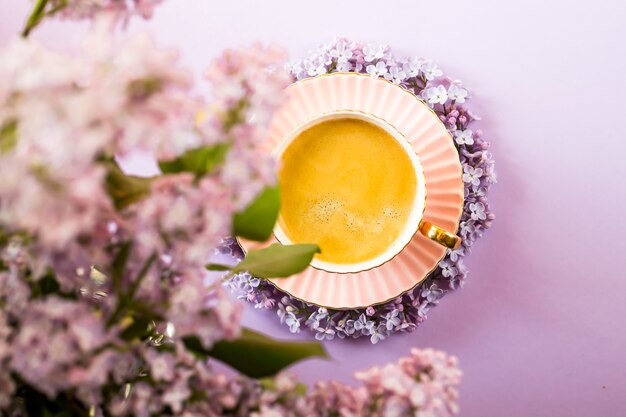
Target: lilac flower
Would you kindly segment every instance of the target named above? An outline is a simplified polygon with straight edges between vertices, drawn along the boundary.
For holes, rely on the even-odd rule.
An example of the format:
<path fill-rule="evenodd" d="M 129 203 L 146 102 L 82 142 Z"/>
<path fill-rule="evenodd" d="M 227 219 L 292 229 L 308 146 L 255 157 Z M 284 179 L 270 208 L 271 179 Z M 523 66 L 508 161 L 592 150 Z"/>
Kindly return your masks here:
<path fill-rule="evenodd" d="M 387 74 L 387 66 L 383 61 L 379 61 L 379 62 L 374 65 L 374 64 L 367 65 L 366 70 L 369 75 L 373 78 L 376 78 L 383 75 Z"/>
<path fill-rule="evenodd" d="M 452 84 L 448 89 L 448 95 L 449 99 L 454 101 L 457 103 L 464 103 L 466 100 L 467 95 L 468 97 L 468 91 L 465 89 L 455 84 Z"/>
<path fill-rule="evenodd" d="M 330 50 L 329 55 L 337 61 L 337 64 L 344 64 L 348 62 L 348 60 L 352 58 L 353 52 L 349 44 L 346 40 L 341 39 L 337 41 L 337 42 L 333 49 Z"/>
<path fill-rule="evenodd" d="M 473 132 L 469 129 L 464 129 L 466 130 L 456 130 L 454 133 L 455 140 L 457 144 L 462 145 L 472 145 L 474 142 L 473 136 Z"/>
<path fill-rule="evenodd" d="M 260 284 L 261 280 L 259 278 L 253 277 L 249 280 L 248 285 L 252 288 L 257 288 Z"/>
<path fill-rule="evenodd" d="M 273 308 L 276 303 L 276 300 L 272 298 L 267 297 L 267 295 L 262 292 L 259 297 L 254 297 L 254 300 L 256 300 L 256 302 L 254 306 L 255 309 L 269 309 Z"/>
<path fill-rule="evenodd" d="M 423 95 L 426 101 L 431 104 L 444 104 L 448 100 L 447 91 L 443 85 L 440 85 L 436 87 L 432 87 L 428 88 L 423 91 Z"/>
<path fill-rule="evenodd" d="M 418 303 L 417 308 L 417 313 L 418 317 L 425 319 L 427 316 L 427 314 L 430 309 L 431 305 L 428 301 L 425 301 L 421 303 Z"/>
<path fill-rule="evenodd" d="M 300 80 L 307 77 L 308 73 L 304 66 L 302 62 L 298 61 L 290 61 L 292 62 L 287 62 L 285 65 L 285 70 L 293 74 L 296 79 Z"/>
<path fill-rule="evenodd" d="M 352 70 L 353 70 L 353 65 L 349 62 L 351 61 L 344 61 L 342 62 L 338 62 L 336 68 L 337 71 L 340 72 L 348 72 Z"/>
<path fill-rule="evenodd" d="M 386 338 L 387 334 L 387 330 L 385 325 L 382 324 L 376 327 L 372 327 L 370 330 L 370 340 L 372 344 L 376 344 L 380 341 L 384 340 Z"/>
<path fill-rule="evenodd" d="M 317 76 L 326 73 L 327 71 L 325 60 L 321 60 L 311 61 L 308 60 L 304 62 L 304 66 L 306 73 L 310 76 Z"/>
<path fill-rule="evenodd" d="M 235 274 L 230 280 L 225 280 L 223 285 L 227 287 L 239 297 L 243 299 L 253 292 L 258 289 L 261 284 L 261 280 L 250 275 L 249 273 L 245 272 L 246 273 Z"/>
<path fill-rule="evenodd" d="M 438 68 L 436 64 L 431 61 L 427 61 L 422 65 L 421 70 L 423 73 L 426 80 L 431 81 L 440 76 L 444 73 Z"/>
<path fill-rule="evenodd" d="M 355 320 L 349 319 L 348 320 L 344 319 L 340 321 L 339 321 L 337 325 L 337 330 L 342 330 L 346 335 L 351 336 L 355 333 L 356 329 L 355 328 Z"/>
<path fill-rule="evenodd" d="M 285 323 L 288 327 L 291 333 L 298 333 L 300 330 L 300 322 L 293 312 L 288 312 L 285 318 Z"/>
<path fill-rule="evenodd" d="M 488 163 L 487 166 L 487 177 L 490 183 L 497 183 L 497 175 L 494 168 L 495 168 L 495 165 L 492 163 Z"/>
<path fill-rule="evenodd" d="M 317 309 L 316 316 L 319 321 L 325 319 L 328 315 L 329 314 L 327 309 L 323 307 L 320 307 Z"/>
<path fill-rule="evenodd" d="M 463 287 L 465 278 L 467 273 L 467 269 L 463 263 L 459 262 L 455 264 L 458 271 L 457 275 L 453 277 L 450 277 L 449 285 L 451 289 L 454 289 Z"/>
<path fill-rule="evenodd" d="M 442 289 L 437 286 L 437 284 L 432 284 L 431 286 L 422 290 L 422 297 L 430 303 L 434 303 L 438 301 L 442 297 L 444 293 Z M 450 273 L 456 274 L 456 270 L 452 271 L 448 268 L 450 268 L 448 264 L 441 264 L 448 261 L 442 261 L 438 264 L 443 272 L 443 277 L 450 276 L 445 274 L 447 269 Z"/>
<path fill-rule="evenodd" d="M 44 4 L 46 16 L 60 16 L 66 19 L 80 20 L 85 19 L 94 19 L 98 17 L 109 17 L 113 15 L 115 21 L 124 22 L 133 16 L 139 16 L 147 20 L 152 17 L 154 9 L 163 0 L 86 0 L 50 0 L 47 5 Z"/>
<path fill-rule="evenodd" d="M 320 321 L 315 318 L 315 314 L 313 313 L 306 319 L 305 324 L 308 328 L 313 329 L 315 329 L 319 327 L 320 323 Z"/>
<path fill-rule="evenodd" d="M 316 329 L 320 326 L 320 322 L 328 317 L 328 313 L 326 309 L 322 307 L 320 307 L 317 311 L 312 313 L 306 321 L 305 324 L 308 327 L 312 329 Z"/>
<path fill-rule="evenodd" d="M 166 352 L 160 353 L 153 349 L 149 349 L 145 356 L 150 367 L 150 374 L 152 378 L 158 381 L 173 381 L 175 374 L 176 358 L 173 354 Z"/>
<path fill-rule="evenodd" d="M 385 79 L 391 81 L 396 84 L 399 84 L 407 78 L 407 75 L 400 67 L 396 66 L 392 66 L 389 70 L 389 72 L 384 74 Z"/>
<path fill-rule="evenodd" d="M 401 319 L 397 316 L 399 316 L 399 311 L 397 310 L 392 310 L 392 311 L 388 313 L 385 317 L 386 323 L 386 329 L 389 331 L 393 330 L 393 329 L 401 324 Z"/>
<path fill-rule="evenodd" d="M 483 197 L 483 198 L 487 196 L 487 188 L 485 187 L 478 187 L 477 189 L 473 189 L 472 192 L 472 193 L 475 198 L 479 198 Z"/>
<path fill-rule="evenodd" d="M 424 63 L 423 60 L 416 58 L 412 58 L 404 65 L 404 70 L 407 75 L 407 77 L 414 77 L 418 76 L 421 70 Z"/>
<path fill-rule="evenodd" d="M 190 397 L 192 393 L 187 380 L 191 374 L 182 372 L 178 374 L 176 379 L 173 384 L 169 384 L 165 391 L 162 395 L 161 399 L 165 405 L 169 405 L 174 413 L 179 413 L 183 408 L 184 402 Z"/>
<path fill-rule="evenodd" d="M 465 248 L 462 246 L 454 250 L 449 249 L 448 252 L 449 259 L 453 262 L 457 262 L 461 260 L 465 255 Z"/>
<path fill-rule="evenodd" d="M 471 214 L 471 218 L 476 221 L 481 220 L 485 220 L 486 218 L 485 208 L 483 204 L 479 202 L 477 203 L 471 203 L 469 207 Z"/>
<path fill-rule="evenodd" d="M 444 277 L 446 277 L 451 278 L 456 276 L 458 272 L 457 270 L 452 263 L 446 260 L 444 260 L 439 263 L 440 268 L 442 268 L 442 273 Z"/>
<path fill-rule="evenodd" d="M 385 52 L 387 47 L 385 45 L 375 44 L 368 44 L 363 47 L 364 60 L 367 62 L 371 62 L 382 58 L 385 56 Z"/>
<path fill-rule="evenodd" d="M 370 335 L 374 326 L 374 322 L 366 319 L 366 316 L 363 314 L 361 314 L 358 319 L 354 321 L 354 329 L 359 332 L 360 332 L 364 335 Z"/>
<path fill-rule="evenodd" d="M 104 336 L 103 324 L 86 305 L 63 300 L 56 297 L 49 297 L 44 301 L 33 303 L 21 319 L 21 326 L 12 343 L 13 352 L 9 366 L 15 372 L 19 373 L 21 378 L 47 395 L 53 397 L 63 390 L 71 386 L 68 372 L 80 362 L 89 358 L 95 348 L 102 346 L 107 340 Z M 92 336 L 82 342 L 76 332 L 67 330 L 80 325 L 78 324 L 87 320 L 92 328 L 91 332 Z M 79 326 L 84 329 L 90 326 Z M 101 369 L 106 373 L 108 369 Z"/>
<path fill-rule="evenodd" d="M 316 339 L 321 341 L 326 340 L 333 340 L 335 336 L 335 330 L 328 328 L 324 329 L 324 328 L 319 327 L 315 330 L 318 332 L 314 335 Z"/>
<path fill-rule="evenodd" d="M 399 330 L 402 331 L 410 332 L 414 330 L 416 328 L 416 324 L 412 322 L 407 321 L 406 317 L 401 323 L 399 327 Z"/>
<path fill-rule="evenodd" d="M 475 228 L 473 222 L 471 221 L 462 221 L 460 224 L 460 231 L 461 235 L 465 238 L 471 237 L 475 232 Z"/>
<path fill-rule="evenodd" d="M 474 168 L 470 166 L 466 165 L 465 167 L 464 165 L 463 181 L 474 186 L 480 186 L 480 179 L 483 174 L 483 170 L 480 168 Z"/>

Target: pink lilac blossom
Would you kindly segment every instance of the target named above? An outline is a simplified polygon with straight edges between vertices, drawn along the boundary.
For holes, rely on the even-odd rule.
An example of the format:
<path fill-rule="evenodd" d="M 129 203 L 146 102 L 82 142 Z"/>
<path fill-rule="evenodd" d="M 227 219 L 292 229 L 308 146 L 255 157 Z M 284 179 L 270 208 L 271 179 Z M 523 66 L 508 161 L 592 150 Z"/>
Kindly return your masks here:
<path fill-rule="evenodd" d="M 211 115 L 201 121 L 199 128 L 210 138 L 212 131 L 225 132 L 227 138 L 233 138 L 230 151 L 221 170 L 221 180 L 230 193 L 230 198 L 236 211 L 242 209 L 266 186 L 275 182 L 275 169 L 271 158 L 260 158 L 257 147 L 262 139 L 271 114 L 281 103 L 283 90 L 290 82 L 290 77 L 280 66 L 279 62 L 283 62 L 285 58 L 284 52 L 276 47 L 265 47 L 261 45 L 255 45 L 247 49 L 236 51 L 227 51 L 220 56 L 207 71 L 205 75 L 213 87 L 214 99 L 210 104 Z"/>
<path fill-rule="evenodd" d="M 8 318 L 4 311 L 0 308 L 0 411 L 12 403 L 12 396 L 15 389 L 15 385 L 12 378 L 8 364 L 10 357 L 11 348 L 8 339 L 12 332 L 7 322 Z M 0 283 L 7 278 L 0 272 Z"/>
<path fill-rule="evenodd" d="M 93 161 L 104 155 L 124 154 L 130 149 L 143 149 L 164 157 L 181 152 L 185 144 L 176 141 L 178 132 L 192 130 L 194 112 L 200 104 L 188 94 L 189 80 L 173 62 L 172 53 L 155 48 L 145 36 L 138 36 L 122 47 L 112 60 L 109 53 L 80 60 L 50 53 L 32 42 L 18 40 L 1 52 L 0 76 L 7 81 L 0 88 L 0 125 L 6 133 L 3 139 L 4 150 L 0 154 L 0 222 L 13 230 L 24 230 L 37 237 L 42 246 L 58 249 L 65 247 L 78 236 L 90 233 L 104 217 L 111 217 L 112 208 L 104 186 L 105 167 Z"/>
<path fill-rule="evenodd" d="M 308 304 L 292 298 L 265 281 L 258 281 L 248 274 L 240 274 L 225 282 L 239 297 L 252 303 L 258 308 L 276 309 L 279 319 L 294 333 L 306 328 L 315 334 L 318 339 L 351 338 L 368 337 L 372 343 L 377 343 L 393 333 L 414 331 L 427 317 L 427 313 L 447 293 L 463 286 L 468 271 L 462 260 L 468 255 L 473 244 L 490 226 L 495 216 L 490 210 L 487 195 L 490 188 L 496 181 L 493 158 L 481 130 L 474 127 L 474 122 L 480 119 L 466 106 L 472 97 L 459 81 L 445 77 L 442 71 L 433 61 L 421 58 L 396 56 L 388 46 L 358 43 L 340 37 L 323 46 L 302 60 L 291 62 L 287 67 L 295 80 L 346 70 L 368 74 L 373 77 L 382 77 L 401 86 L 424 100 L 440 118 L 455 141 L 463 169 L 465 200 L 458 233 L 463 237 L 463 245 L 455 251 L 449 251 L 436 270 L 411 291 L 384 304 L 356 310 L 318 310 L 318 306 Z M 243 254 L 234 240 L 226 240 L 220 251 L 241 259 Z"/>
<path fill-rule="evenodd" d="M 31 41 L 17 40 L 0 52 L 0 76 L 5 80 L 0 87 L 0 412 L 20 406 L 14 390 L 25 383 L 51 400 L 61 393 L 73 393 L 81 407 L 109 407 L 115 415 L 165 415 L 164 409 L 195 412 L 189 394 L 203 395 L 219 381 L 225 403 L 233 386 L 181 347 L 181 339 L 194 335 L 207 350 L 217 341 L 238 336 L 241 306 L 233 303 L 221 288 L 208 289 L 203 285 L 204 262 L 223 236 L 230 232 L 230 220 L 235 210 L 247 204 L 262 187 L 275 181 L 270 161 L 253 152 L 271 111 L 277 105 L 288 78 L 280 68 L 282 57 L 278 51 L 254 48 L 231 52 L 212 67 L 226 66 L 228 72 L 208 77 L 218 85 L 232 77 L 245 89 L 235 102 L 217 90 L 213 109 L 191 94 L 190 74 L 176 64 L 176 53 L 155 47 L 148 37 L 140 35 L 113 50 L 106 22 L 99 19 L 87 41 L 85 57 L 77 58 L 51 53 Z M 164 175 L 150 180 L 147 197 L 123 209 L 115 208 L 104 180 L 115 156 L 139 149 L 153 153 L 159 158 L 175 158 L 191 148 L 227 143 L 241 158 L 227 158 L 212 172 L 197 179 L 189 174 Z M 144 372 L 152 372 L 160 387 L 158 391 L 140 381 L 133 385 L 142 407 L 119 406 L 113 399 L 128 382 L 135 382 Z M 151 343 L 141 343 L 135 333 L 150 318 Z M 196 124 L 199 110 L 208 111 L 213 129 Z"/>
<path fill-rule="evenodd" d="M 147 19 L 152 17 L 154 9 L 163 0 L 52 0 L 48 2 L 48 11 L 60 10 L 58 12 L 63 18 L 76 19 L 91 19 L 102 13 L 113 13 L 121 16 L 126 19 L 133 15 L 138 15 Z"/>
<path fill-rule="evenodd" d="M 87 125 L 94 122 L 80 112 L 75 113 L 69 109 L 84 100 L 75 90 L 74 79 L 80 70 L 80 63 L 46 51 L 28 42 L 17 41 L 1 52 L 0 65 L 0 75 L 5 81 L 0 88 L 0 126 L 3 132 L 0 160 L 0 223 L 17 230 L 24 229 L 38 236 L 44 245 L 56 248 L 63 247 L 78 234 L 90 230 L 96 222 L 100 212 L 108 209 L 108 199 L 102 188 L 104 169 L 91 163 L 95 156 L 106 143 L 106 129 L 87 129 Z"/>
<path fill-rule="evenodd" d="M 148 371 L 155 383 L 135 383 L 127 398 L 119 394 L 108 407 L 110 414 L 118 416 L 145 416 L 158 415 L 168 408 L 176 415 L 280 417 L 320 417 L 332 415 L 363 417 L 380 417 L 413 415 L 418 416 L 448 417 L 457 414 L 458 386 L 461 376 L 456 359 L 431 349 L 421 350 L 413 349 L 409 356 L 400 359 L 397 363 L 373 368 L 356 374 L 356 379 L 363 384 L 355 388 L 335 381 L 321 382 L 307 390 L 292 375 L 284 373 L 262 383 L 242 377 L 230 378 L 216 372 L 205 362 L 183 361 L 174 366 L 172 356 L 158 358 L 159 364 L 152 358 L 147 359 L 150 365 Z M 194 397 L 201 400 L 188 401 Z"/>
<path fill-rule="evenodd" d="M 311 415 L 326 415 L 330 409 L 343 416 L 418 416 L 427 415 L 441 417 L 455 415 L 458 411 L 457 401 L 458 397 L 457 387 L 461 377 L 455 357 L 449 357 L 439 351 L 412 349 L 410 356 L 401 359 L 395 364 L 388 364 L 382 367 L 374 367 L 366 371 L 357 373 L 356 378 L 363 383 L 363 387 L 353 388 L 336 382 L 318 383 L 307 396 L 312 405 L 313 411 Z"/>
<path fill-rule="evenodd" d="M 180 270 L 180 266 L 200 268 L 207 262 L 207 256 L 219 243 L 222 237 L 228 235 L 231 229 L 231 220 L 234 206 L 230 200 L 230 193 L 218 179 L 211 177 L 206 177 L 196 181 L 192 173 L 174 174 L 155 179 L 151 185 L 150 196 L 128 208 L 134 220 L 130 227 L 135 238 L 146 255 L 152 252 L 169 254 L 176 264 L 172 267 Z"/>
<path fill-rule="evenodd" d="M 20 319 L 20 328 L 11 341 L 12 354 L 9 363 L 9 367 L 31 385 L 52 398 L 61 391 L 73 387 L 75 383 L 70 376 L 76 365 L 90 360 L 93 352 L 109 341 L 102 320 L 85 304 L 68 301 L 49 296 L 46 300 L 29 303 L 29 307 Z"/>

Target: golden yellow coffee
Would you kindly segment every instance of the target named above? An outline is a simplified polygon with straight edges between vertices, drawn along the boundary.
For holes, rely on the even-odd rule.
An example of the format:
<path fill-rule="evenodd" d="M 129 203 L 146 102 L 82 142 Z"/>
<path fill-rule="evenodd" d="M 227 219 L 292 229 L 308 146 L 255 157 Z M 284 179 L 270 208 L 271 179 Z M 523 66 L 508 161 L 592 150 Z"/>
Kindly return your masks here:
<path fill-rule="evenodd" d="M 364 262 L 383 254 L 398 237 L 406 225 L 411 212 L 416 192 L 417 181 L 415 171 L 410 159 L 402 147 L 387 131 L 367 121 L 351 118 L 344 118 L 324 121 L 300 133 L 282 154 L 279 178 L 282 194 L 282 205 L 278 224 L 293 243 L 317 243 L 322 251 L 316 258 L 324 261 L 343 264 Z"/>

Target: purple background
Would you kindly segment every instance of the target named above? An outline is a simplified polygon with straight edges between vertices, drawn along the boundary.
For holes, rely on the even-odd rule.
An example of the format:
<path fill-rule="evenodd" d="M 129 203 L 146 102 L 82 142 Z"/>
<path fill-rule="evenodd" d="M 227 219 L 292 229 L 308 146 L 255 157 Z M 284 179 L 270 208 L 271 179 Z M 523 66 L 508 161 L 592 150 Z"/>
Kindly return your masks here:
<path fill-rule="evenodd" d="M 490 0 L 431 2 L 414 0 L 387 2 L 341 1 L 294 2 L 290 1 L 197 1 L 169 0 L 157 10 L 153 21 L 131 23 L 130 32 L 148 27 L 161 44 L 180 48 L 183 62 L 199 73 L 221 49 L 260 40 L 283 44 L 295 58 L 339 33 L 354 39 L 391 44 L 398 53 L 430 57 L 439 63 L 446 73 L 463 80 L 473 92 L 472 107 L 485 118 L 481 125 L 493 145 L 499 179 L 490 198 L 498 219 L 467 260 L 470 273 L 466 288 L 445 298 L 416 333 L 394 337 L 373 347 L 368 342 L 336 341 L 327 344 L 333 362 L 313 361 L 294 367 L 305 382 L 333 378 L 349 382 L 355 370 L 396 360 L 414 346 L 440 348 L 458 356 L 464 373 L 460 400 L 462 416 L 626 416 L 626 332 L 623 318 L 626 313 L 625 241 L 626 173 L 623 102 L 626 97 L 626 60 L 624 53 L 626 5 L 621 1 L 527 1 L 520 3 Z M 76 51 L 87 25 L 52 22 L 36 32 L 35 38 L 56 49 Z M 0 45 L 7 44 L 25 20 L 28 0 L 0 0 Z M 270 312 L 247 310 L 244 322 L 279 337 L 304 337 L 308 335 L 291 336 Z"/>

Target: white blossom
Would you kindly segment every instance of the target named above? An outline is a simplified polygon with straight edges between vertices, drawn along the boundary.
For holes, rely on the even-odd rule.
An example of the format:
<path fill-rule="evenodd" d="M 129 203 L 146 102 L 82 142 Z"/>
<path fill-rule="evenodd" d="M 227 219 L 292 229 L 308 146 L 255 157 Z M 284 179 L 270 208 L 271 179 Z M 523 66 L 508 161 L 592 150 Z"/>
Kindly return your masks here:
<path fill-rule="evenodd" d="M 421 69 L 423 73 L 425 78 L 429 81 L 433 80 L 437 77 L 441 76 L 443 73 L 437 66 L 436 64 L 431 61 L 427 61 L 423 64 Z"/>
<path fill-rule="evenodd" d="M 465 89 L 455 84 L 452 84 L 448 89 L 448 95 L 450 99 L 456 101 L 456 103 L 463 103 L 465 102 L 468 95 L 468 91 Z"/>
<path fill-rule="evenodd" d="M 447 91 L 445 87 L 441 85 L 435 87 L 431 87 L 424 90 L 423 95 L 426 101 L 431 104 L 444 104 L 448 99 Z"/>
<path fill-rule="evenodd" d="M 386 79 L 396 84 L 399 84 L 407 78 L 407 74 L 398 66 L 394 66 L 389 69 L 389 71 L 384 75 L 385 79 Z"/>
<path fill-rule="evenodd" d="M 378 44 L 368 44 L 363 48 L 364 58 L 366 62 L 371 62 L 375 60 L 383 58 L 385 54 L 386 46 Z"/>
<path fill-rule="evenodd" d="M 371 64 L 366 67 L 367 72 L 372 78 L 376 78 L 382 75 L 384 75 L 388 72 L 387 67 L 385 63 L 381 61 L 380 61 L 375 65 Z"/>
<path fill-rule="evenodd" d="M 464 129 L 466 130 L 456 130 L 454 134 L 455 140 L 457 144 L 462 145 L 471 145 L 474 143 L 473 134 L 472 130 L 468 129 Z"/>

